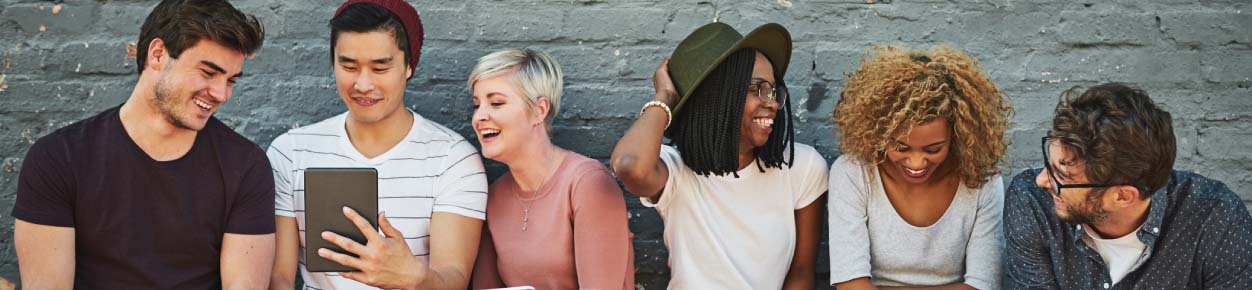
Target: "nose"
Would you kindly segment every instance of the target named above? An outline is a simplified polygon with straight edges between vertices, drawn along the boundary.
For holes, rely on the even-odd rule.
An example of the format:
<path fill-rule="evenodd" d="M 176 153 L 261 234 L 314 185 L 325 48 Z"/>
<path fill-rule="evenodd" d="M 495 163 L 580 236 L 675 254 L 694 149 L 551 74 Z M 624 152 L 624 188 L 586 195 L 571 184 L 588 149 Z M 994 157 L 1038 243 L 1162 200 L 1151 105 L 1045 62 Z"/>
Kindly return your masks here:
<path fill-rule="evenodd" d="M 905 161 L 905 166 L 911 169 L 918 169 L 923 168 L 927 166 L 927 161 L 922 154 L 915 153 L 908 156 Z"/>
<path fill-rule="evenodd" d="M 471 117 L 473 122 L 485 121 L 489 120 L 489 115 L 486 111 L 486 106 L 479 106 L 478 108 L 474 109 Z"/>
<path fill-rule="evenodd" d="M 1048 174 L 1050 173 L 1046 167 L 1038 173 L 1035 179 L 1035 182 L 1038 187 L 1051 191 L 1052 191 L 1052 184 Z"/>
<path fill-rule="evenodd" d="M 230 98 L 231 94 L 231 88 L 227 80 L 223 80 L 223 81 L 215 83 L 209 87 L 208 92 L 208 97 L 213 101 L 219 103 L 224 103 Z"/>
<path fill-rule="evenodd" d="M 374 85 L 371 78 L 369 73 L 361 72 L 357 74 L 357 76 L 353 86 L 353 89 L 360 93 L 367 93 L 374 90 Z"/>
<path fill-rule="evenodd" d="M 779 109 L 781 100 L 779 99 L 774 99 L 763 103 L 763 106 L 771 110 L 776 111 Z"/>

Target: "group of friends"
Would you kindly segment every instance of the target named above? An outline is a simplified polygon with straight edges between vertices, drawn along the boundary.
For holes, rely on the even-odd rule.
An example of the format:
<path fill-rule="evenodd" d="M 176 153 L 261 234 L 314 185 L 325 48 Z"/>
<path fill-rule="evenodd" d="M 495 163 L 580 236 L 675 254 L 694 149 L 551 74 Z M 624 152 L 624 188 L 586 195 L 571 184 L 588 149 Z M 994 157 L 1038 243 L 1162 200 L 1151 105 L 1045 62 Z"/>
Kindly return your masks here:
<path fill-rule="evenodd" d="M 22 285 L 29 289 L 293 289 L 298 273 L 305 289 L 485 289 L 527 285 L 540 289 L 634 289 L 634 247 L 622 187 L 663 217 L 672 289 L 813 289 L 818 282 L 851 289 L 1252 289 L 1252 218 L 1238 196 L 1220 182 L 1174 168 L 1177 150 L 1171 115 L 1140 90 L 1117 82 L 1062 91 L 1040 145 L 1041 168 L 1028 169 L 1006 181 L 1001 175 L 1008 145 L 1005 136 L 1013 110 L 1006 95 L 968 53 L 942 46 L 921 50 L 889 46 L 872 46 L 845 84 L 832 114 L 840 156 L 830 165 L 814 147 L 796 142 L 792 105 L 785 80 L 792 49 L 790 33 L 780 24 L 765 24 L 744 35 L 725 23 L 709 23 L 690 33 L 654 71 L 654 94 L 616 144 L 608 166 L 550 141 L 563 93 L 563 72 L 555 57 L 535 49 L 508 49 L 482 56 L 469 74 L 464 105 L 473 104 L 472 125 L 481 150 L 457 133 L 406 108 L 405 91 L 419 64 L 424 35 L 418 11 L 402 0 L 348 0 L 330 17 L 330 59 L 337 91 L 348 111 L 277 136 L 264 151 L 211 115 L 229 100 L 244 63 L 262 47 L 265 32 L 260 21 L 221 0 L 164 0 L 142 23 L 137 52 L 138 81 L 126 103 L 42 136 L 30 147 L 21 169 L 13 218 Z M 378 170 L 378 213 L 342 210 L 367 238 L 364 244 L 332 232 L 308 233 L 345 250 L 316 249 L 317 255 L 360 271 L 338 273 L 308 272 L 303 266 L 305 241 L 304 170 L 319 167 L 366 167 Z M 822 223 L 828 226 L 830 281 L 815 281 Z M 504 163 L 509 171 L 488 185 L 483 157 Z M 377 229 L 361 216 L 377 214 Z"/>

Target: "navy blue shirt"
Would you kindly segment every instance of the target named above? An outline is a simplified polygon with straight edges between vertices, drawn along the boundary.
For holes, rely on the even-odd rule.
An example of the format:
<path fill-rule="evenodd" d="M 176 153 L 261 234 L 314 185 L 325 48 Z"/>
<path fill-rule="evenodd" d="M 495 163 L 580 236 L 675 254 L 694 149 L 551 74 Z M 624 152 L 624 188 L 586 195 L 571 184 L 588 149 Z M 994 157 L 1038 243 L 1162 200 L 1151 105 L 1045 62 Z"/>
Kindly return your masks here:
<path fill-rule="evenodd" d="M 1141 264 L 1116 284 L 1112 284 L 1109 271 L 1099 253 L 1082 241 L 1085 226 L 1060 221 L 1055 212 L 1051 195 L 1033 182 L 1041 169 L 1031 169 L 1017 175 L 1006 192 L 1005 210 L 1006 268 L 1008 289 L 1252 289 L 1252 217 L 1238 196 L 1222 183 L 1190 172 L 1174 171 L 1167 185 L 1152 194 L 1146 222 L 1134 233 L 1146 247 Z"/>
<path fill-rule="evenodd" d="M 123 128 L 117 107 L 67 126 L 39 139 L 28 151 L 19 176 L 17 198 L 11 216 L 33 224 L 75 228 L 74 289 L 221 289 L 220 255 L 224 234 L 271 234 L 275 231 L 273 174 L 265 154 L 254 144 L 214 118 L 210 118 L 185 156 L 169 161 L 154 161 L 136 145 Z"/>

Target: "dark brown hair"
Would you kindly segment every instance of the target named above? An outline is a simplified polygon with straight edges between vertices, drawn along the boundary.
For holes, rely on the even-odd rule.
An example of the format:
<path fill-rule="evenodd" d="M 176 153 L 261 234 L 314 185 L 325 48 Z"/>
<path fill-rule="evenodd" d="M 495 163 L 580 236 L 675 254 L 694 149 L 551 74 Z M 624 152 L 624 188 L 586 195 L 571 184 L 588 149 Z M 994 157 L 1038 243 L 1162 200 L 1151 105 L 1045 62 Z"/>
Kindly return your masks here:
<path fill-rule="evenodd" d="M 1063 93 L 1055 111 L 1052 130 L 1047 135 L 1061 142 L 1066 150 L 1085 162 L 1085 172 L 1091 183 L 1116 184 L 1126 184 L 1136 187 L 1141 193 L 1140 197 L 1146 199 L 1155 191 L 1165 186 L 1171 174 L 1176 155 L 1176 146 L 1171 114 L 1159 108 L 1143 90 L 1116 83 L 1107 83 L 1090 88 L 1077 97 L 1072 96 L 1079 88 L 1075 87 Z"/>
<path fill-rule="evenodd" d="M 164 0 L 156 6 L 143 23 L 139 38 L 137 53 L 137 69 L 141 74 L 145 67 L 147 52 L 150 43 L 157 38 L 162 40 L 171 58 L 178 58 L 184 50 L 195 45 L 200 39 L 208 39 L 228 48 L 247 55 L 251 55 L 261 48 L 264 40 L 264 28 L 254 16 L 245 14 L 233 7 L 229 2 L 221 0 Z"/>

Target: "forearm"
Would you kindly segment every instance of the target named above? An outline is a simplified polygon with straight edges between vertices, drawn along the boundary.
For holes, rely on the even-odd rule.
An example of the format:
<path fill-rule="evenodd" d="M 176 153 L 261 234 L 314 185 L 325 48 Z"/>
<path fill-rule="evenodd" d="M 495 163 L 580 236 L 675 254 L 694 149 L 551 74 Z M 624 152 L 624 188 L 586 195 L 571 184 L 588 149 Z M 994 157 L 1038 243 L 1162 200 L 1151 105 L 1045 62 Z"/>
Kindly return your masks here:
<path fill-rule="evenodd" d="M 465 290 L 468 284 L 468 279 L 462 270 L 450 266 L 448 267 L 439 267 L 429 268 L 426 272 L 427 274 L 417 286 L 407 289 L 418 290 Z"/>
<path fill-rule="evenodd" d="M 787 290 L 805 290 L 814 289 L 815 284 L 814 271 L 795 271 L 797 268 L 793 268 L 789 272 L 784 282 L 782 289 Z"/>

